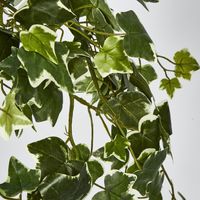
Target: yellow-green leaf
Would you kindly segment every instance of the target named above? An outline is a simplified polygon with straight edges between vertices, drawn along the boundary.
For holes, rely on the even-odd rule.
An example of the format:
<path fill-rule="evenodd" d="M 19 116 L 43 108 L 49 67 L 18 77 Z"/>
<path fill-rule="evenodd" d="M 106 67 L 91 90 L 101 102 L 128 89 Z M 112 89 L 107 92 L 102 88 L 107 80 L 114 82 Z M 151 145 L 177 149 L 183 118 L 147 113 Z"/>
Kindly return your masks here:
<path fill-rule="evenodd" d="M 5 135 L 8 136 L 10 136 L 14 130 L 19 130 L 17 129 L 23 128 L 32 124 L 32 123 L 18 108 L 15 104 L 15 94 L 13 93 L 9 93 L 6 98 L 4 104 L 3 109 L 4 111 L 0 113 L 0 127 Z"/>
<path fill-rule="evenodd" d="M 56 33 L 47 27 L 46 26 L 35 24 L 37 25 L 32 25 L 29 30 L 30 31 L 21 31 L 20 36 L 21 41 L 25 50 L 29 51 L 33 51 L 38 53 L 51 61 L 55 63 L 57 63 L 57 59 L 55 53 L 54 47 L 55 45 Z"/>

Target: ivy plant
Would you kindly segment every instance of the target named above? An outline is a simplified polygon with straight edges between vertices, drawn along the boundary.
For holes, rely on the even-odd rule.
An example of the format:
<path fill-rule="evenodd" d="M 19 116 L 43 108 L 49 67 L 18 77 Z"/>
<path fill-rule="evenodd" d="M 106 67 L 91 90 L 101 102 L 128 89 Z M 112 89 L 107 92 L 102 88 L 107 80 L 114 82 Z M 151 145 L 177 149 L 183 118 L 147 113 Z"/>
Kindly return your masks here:
<path fill-rule="evenodd" d="M 75 200 L 86 199 L 89 192 L 93 186 L 100 188 L 91 200 L 135 200 L 145 198 L 151 200 L 162 200 L 162 185 L 165 178 L 171 187 L 171 199 L 175 200 L 177 195 L 184 199 L 181 193 L 176 193 L 172 182 L 163 164 L 167 156 L 171 156 L 170 139 L 172 132 L 169 106 L 167 102 L 157 105 L 149 85 L 153 81 L 157 79 L 156 68 L 161 67 L 163 71 L 163 77 L 160 81 L 160 87 L 172 98 L 176 90 L 181 88 L 181 79 L 190 80 L 193 72 L 199 69 L 199 65 L 186 48 L 174 53 L 174 57 L 171 59 L 159 54 L 154 47 L 152 39 L 133 10 L 119 13 L 115 15 L 105 0 L 28 0 L 23 7 L 18 6 L 21 0 L 0 0 L 0 92 L 5 98 L 0 108 L 0 121 L 1 135 L 9 137 L 13 134 L 20 136 L 28 125 L 34 129 L 35 123 L 49 120 L 54 127 L 63 108 L 63 96 L 68 93 L 69 101 L 68 123 L 66 127 L 67 136 L 65 141 L 55 136 L 47 138 L 28 144 L 28 151 L 37 158 L 37 164 L 35 169 L 29 169 L 15 157 L 10 158 L 7 180 L 0 184 L 0 195 L 5 199 L 22 200 L 22 192 L 26 194 L 28 200 Z M 91 123 L 85 126 L 91 126 L 91 147 L 73 139 L 73 115 L 75 102 L 82 104 L 88 109 L 88 113 Z M 109 139 L 101 148 L 97 149 L 94 145 L 94 131 L 93 114 L 101 120 Z M 154 3 L 158 0 L 136 0 L 147 9 L 147 2 Z M 109 172 L 104 171 L 103 165 L 107 165 L 111 168 Z M 67 34 L 70 31 L 74 39 L 69 39 Z M 99 183 L 99 179 L 104 179 L 104 185 Z M 90 100 L 83 99 L 87 93 Z M 164 66 L 167 60 L 169 67 Z"/>

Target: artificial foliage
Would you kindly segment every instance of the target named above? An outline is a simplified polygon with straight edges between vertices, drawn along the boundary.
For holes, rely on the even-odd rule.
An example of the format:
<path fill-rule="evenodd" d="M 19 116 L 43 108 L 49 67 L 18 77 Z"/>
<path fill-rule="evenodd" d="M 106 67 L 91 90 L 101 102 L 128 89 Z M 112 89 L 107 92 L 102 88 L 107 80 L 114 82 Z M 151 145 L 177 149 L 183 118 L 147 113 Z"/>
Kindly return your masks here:
<path fill-rule="evenodd" d="M 172 98 L 176 90 L 181 87 L 181 79 L 190 80 L 193 72 L 199 69 L 199 65 L 186 48 L 174 53 L 174 57 L 171 59 L 159 54 L 153 44 L 153 40 L 148 33 L 133 10 L 115 14 L 105 0 L 28 0 L 23 7 L 19 7 L 21 0 L 0 0 L 0 94 L 5 96 L 3 103 L 0 108 L 0 121 L 1 135 L 8 137 L 15 133 L 19 138 L 27 126 L 35 130 L 34 124 L 49 120 L 54 127 L 63 108 L 63 96 L 67 94 L 69 98 L 68 123 L 66 127 L 66 140 L 59 139 L 56 135 L 28 144 L 28 150 L 37 160 L 36 169 L 28 169 L 15 157 L 10 158 L 7 180 L 0 184 L 0 195 L 5 199 L 22 200 L 22 192 L 26 194 L 28 200 L 73 200 L 88 199 L 87 196 L 93 186 L 100 188 L 91 200 L 137 200 L 145 198 L 151 200 L 162 200 L 162 186 L 165 178 L 169 183 L 172 200 L 176 200 L 178 195 L 181 199 L 185 199 L 181 193 L 175 191 L 173 184 L 163 164 L 166 158 L 174 155 L 170 148 L 170 138 L 172 131 L 169 105 L 167 101 L 157 105 L 149 85 L 153 81 L 157 79 L 156 68 L 160 66 L 163 71 L 163 77 L 160 81 L 160 87 Z M 87 107 L 90 123 L 84 126 L 91 126 L 91 143 L 89 147 L 79 141 L 74 142 L 73 133 L 73 116 L 75 101 Z M 101 148 L 97 149 L 94 145 L 94 132 L 93 114 L 101 120 L 109 139 Z M 148 10 L 147 3 L 156 3 L 158 0 L 136 0 Z M 107 165 L 111 168 L 108 172 L 104 171 L 103 165 Z M 71 32 L 72 39 L 68 38 L 67 32 Z M 99 179 L 104 179 L 104 185 L 99 183 Z M 167 61 L 170 67 L 166 67 L 166 63 Z M 87 94 L 88 98 L 84 99 Z"/>

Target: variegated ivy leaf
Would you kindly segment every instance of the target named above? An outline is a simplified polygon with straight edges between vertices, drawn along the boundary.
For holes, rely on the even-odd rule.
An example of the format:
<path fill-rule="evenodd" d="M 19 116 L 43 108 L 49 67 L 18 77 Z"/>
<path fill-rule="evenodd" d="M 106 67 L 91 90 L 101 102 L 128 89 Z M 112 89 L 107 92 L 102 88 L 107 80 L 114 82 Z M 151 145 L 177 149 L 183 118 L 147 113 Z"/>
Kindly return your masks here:
<path fill-rule="evenodd" d="M 14 130 L 17 130 L 26 126 L 30 126 L 32 123 L 18 108 L 15 104 L 15 94 L 13 93 L 9 93 L 6 97 L 3 108 L 0 114 L 0 127 L 2 130 L 5 136 L 10 136 Z"/>
<path fill-rule="evenodd" d="M 199 65 L 196 60 L 192 57 L 190 53 L 187 49 L 183 49 L 183 50 L 176 52 L 174 56 L 174 60 L 176 64 L 175 71 L 176 77 L 182 77 L 182 78 L 190 80 L 191 78 L 191 72 L 194 71 L 199 70 Z"/>
<path fill-rule="evenodd" d="M 155 53 L 153 47 L 153 43 L 150 37 L 146 31 L 144 27 L 139 20 L 136 14 L 131 10 L 130 11 L 119 13 L 117 14 L 117 18 L 118 22 L 121 27 L 126 33 L 126 34 L 124 38 L 124 48 L 127 54 L 132 57 L 136 57 L 143 58 L 149 61 L 153 61 L 155 58 Z"/>
<path fill-rule="evenodd" d="M 100 51 L 99 54 L 98 52 L 94 58 L 94 61 L 98 71 L 104 77 L 108 76 L 109 74 L 116 73 L 132 73 L 132 68 L 127 56 L 123 50 L 123 42 L 121 37 L 115 36 L 109 36 L 105 41 L 103 47 Z"/>
<path fill-rule="evenodd" d="M 29 30 L 30 31 L 21 31 L 20 34 L 20 38 L 24 48 L 28 51 L 33 51 L 38 53 L 51 61 L 55 63 L 57 63 L 57 59 L 55 53 L 54 47 L 55 45 L 56 33 L 47 27 L 42 25 L 36 24 L 37 25 L 32 25 Z"/>

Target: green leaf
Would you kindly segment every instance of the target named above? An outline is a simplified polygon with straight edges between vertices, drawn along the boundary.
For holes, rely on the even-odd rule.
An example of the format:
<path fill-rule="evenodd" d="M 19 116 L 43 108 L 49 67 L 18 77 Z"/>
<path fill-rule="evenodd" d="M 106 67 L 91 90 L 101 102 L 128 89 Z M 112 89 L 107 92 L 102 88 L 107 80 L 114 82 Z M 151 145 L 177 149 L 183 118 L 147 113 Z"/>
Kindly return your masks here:
<path fill-rule="evenodd" d="M 117 97 L 114 97 L 109 100 L 108 100 L 107 104 L 103 104 L 103 109 L 105 113 L 110 115 L 116 120 L 117 120 L 120 125 L 125 128 L 134 130 L 138 130 L 138 124 L 140 119 L 145 115 L 149 113 L 149 109 L 150 103 L 147 97 L 141 93 L 139 92 L 125 92 L 118 94 Z"/>
<path fill-rule="evenodd" d="M 175 69 L 175 73 L 176 77 L 182 77 L 182 78 L 190 80 L 191 78 L 191 72 L 194 71 L 199 70 L 199 65 L 196 60 L 192 57 L 190 53 L 187 49 L 183 49 L 183 50 L 176 52 L 174 56 L 174 60 L 176 64 Z"/>
<path fill-rule="evenodd" d="M 8 197 L 13 197 L 23 192 L 24 191 L 30 191 L 28 192 L 35 190 L 39 184 L 40 180 L 40 172 L 36 170 L 26 168 L 23 164 L 14 157 L 11 157 L 9 163 L 9 168 L 7 181 L 1 184 L 0 185 L 0 193 L 5 196 Z"/>
<path fill-rule="evenodd" d="M 133 64 L 133 72 L 130 76 L 130 79 L 129 80 L 132 85 L 137 87 L 139 90 L 140 91 L 144 93 L 148 98 L 151 102 L 151 97 L 152 99 L 153 95 L 151 91 L 148 83 L 138 71 L 138 69 L 136 69 L 136 68 Z"/>
<path fill-rule="evenodd" d="M 104 0 L 90 0 L 91 2 L 95 7 L 100 9 L 105 16 L 105 17 L 109 22 L 115 30 L 119 30 L 119 26 L 113 14 L 106 1 Z"/>
<path fill-rule="evenodd" d="M 12 33 L 8 33 L 4 31 L 1 28 L 0 30 L 0 61 L 1 61 L 7 57 L 11 54 L 11 48 L 12 46 L 17 47 L 19 46 L 19 40 L 15 38 L 10 34 Z"/>
<path fill-rule="evenodd" d="M 152 41 L 145 29 L 134 12 L 131 10 L 132 11 L 123 12 L 119 14 L 118 12 L 117 17 L 118 22 L 121 27 L 126 33 L 125 37 L 124 38 L 124 48 L 127 54 L 132 57 L 136 57 L 143 58 L 149 61 L 153 61 L 155 58 L 154 51 L 152 48 Z"/>
<path fill-rule="evenodd" d="M 77 172 L 75 163 L 76 164 L 78 164 L 78 162 L 71 163 L 68 159 L 68 152 L 69 150 L 65 142 L 60 139 L 61 138 L 54 137 L 50 137 L 36 142 L 34 142 L 28 145 L 28 150 L 33 154 L 37 156 L 39 162 L 37 165 L 38 168 L 41 169 L 42 177 L 44 177 L 55 172 L 69 174 L 67 175 L 72 175 L 76 172 Z"/>
<path fill-rule="evenodd" d="M 141 167 L 142 166 L 143 166 L 148 157 L 156 151 L 154 148 L 147 148 L 143 150 L 137 159 L 137 160 Z M 128 173 L 134 173 L 139 170 L 140 170 L 135 162 L 134 164 L 129 167 L 126 171 Z"/>
<path fill-rule="evenodd" d="M 148 10 L 148 9 L 145 3 L 146 2 L 156 3 L 160 1 L 158 0 L 136 0 L 140 3 Z"/>
<path fill-rule="evenodd" d="M 126 150 L 130 144 L 128 140 L 124 137 L 118 134 L 113 141 L 109 142 L 105 144 L 104 153 L 104 158 L 107 158 L 113 155 L 115 157 L 120 160 L 120 161 L 125 162 L 127 158 L 126 157 Z"/>
<path fill-rule="evenodd" d="M 140 67 L 142 68 L 138 68 L 138 70 L 143 77 L 145 78 L 148 83 L 152 82 L 152 81 L 157 79 L 157 75 L 156 72 L 152 66 L 148 64 L 147 64 L 143 66 Z"/>
<path fill-rule="evenodd" d="M 108 76 L 109 74 L 116 73 L 132 73 L 132 68 L 128 59 L 128 58 L 123 51 L 123 42 L 121 38 L 116 36 L 109 36 L 105 41 L 103 47 L 100 51 L 100 52 L 95 55 L 94 60 L 96 67 L 100 74 L 104 77 Z"/>
<path fill-rule="evenodd" d="M 102 165 L 96 160 L 91 160 L 87 162 L 88 166 L 88 169 L 92 179 L 92 183 L 95 183 L 97 179 L 101 177 L 104 173 L 104 171 Z"/>
<path fill-rule="evenodd" d="M 59 65 L 55 65 L 55 64 L 47 60 L 42 56 L 37 53 L 33 52 L 28 52 L 26 51 L 22 48 L 20 48 L 18 52 L 18 57 L 24 68 L 27 72 L 31 86 L 33 87 L 37 87 L 45 80 L 49 80 L 53 81 L 56 85 L 61 87 L 63 89 L 70 91 L 72 91 L 72 84 L 71 79 L 64 63 L 61 63 L 61 61 L 59 58 Z M 59 49 L 60 56 L 64 56 L 61 51 L 63 49 Z M 66 57 L 68 54 L 67 53 L 66 51 Z"/>
<path fill-rule="evenodd" d="M 17 55 L 18 49 L 14 47 L 11 48 L 12 54 L 0 62 L 0 76 L 4 77 L 4 73 L 5 74 L 9 77 L 14 80 L 15 79 L 17 75 L 17 71 L 20 66 L 21 63 L 19 61 L 17 57 Z"/>
<path fill-rule="evenodd" d="M 159 143 L 161 135 L 160 130 L 160 124 L 159 117 L 151 114 L 142 118 L 139 124 L 139 131 L 134 131 L 129 135 L 128 139 L 131 143 L 131 146 L 137 158 L 142 152 L 142 151 L 146 149 L 147 148 L 153 148 L 157 150 L 159 150 Z"/>
<path fill-rule="evenodd" d="M 63 1 L 57 0 L 39 0 L 41 1 L 33 0 L 29 0 L 28 3 L 28 7 L 24 7 L 15 13 L 14 17 L 16 21 L 20 22 L 23 25 L 27 28 L 34 24 L 47 24 L 49 25 L 62 24 L 74 18 L 75 16 L 70 9 L 66 7 L 66 0 L 61 0 Z"/>
<path fill-rule="evenodd" d="M 47 84 L 45 81 L 38 86 L 37 88 L 33 88 L 30 84 L 28 80 L 27 73 L 23 70 L 18 70 L 18 75 L 15 87 L 16 97 L 15 95 L 16 102 L 18 105 L 23 106 L 27 104 L 29 105 L 36 121 L 39 122 L 43 121 L 50 120 L 53 126 L 55 125 L 59 115 L 62 109 L 63 100 L 63 96 L 61 91 L 58 90 L 58 89 L 53 82 Z"/>
<path fill-rule="evenodd" d="M 105 187 L 105 191 L 99 192 L 91 199 L 94 200 L 103 200 L 101 199 L 110 200 L 134 200 L 133 194 L 130 193 L 130 190 L 132 186 L 136 179 L 136 176 L 127 174 L 117 171 L 116 171 L 111 174 L 112 175 L 107 175 L 104 180 Z"/>
<path fill-rule="evenodd" d="M 135 172 L 135 173 L 137 177 L 136 181 L 133 186 L 133 188 L 137 190 L 143 195 L 154 194 L 154 196 L 158 194 L 159 196 L 161 187 L 163 181 L 163 177 L 159 178 L 159 182 L 154 179 L 158 179 L 159 170 L 162 164 L 166 157 L 166 150 L 162 150 L 164 151 L 158 151 L 154 153 L 145 161 L 142 171 L 139 171 Z M 153 199 L 154 198 L 150 199 L 153 200 Z"/>
<path fill-rule="evenodd" d="M 0 25 L 3 26 L 4 25 L 3 20 L 3 6 L 1 6 L 0 9 Z"/>
<path fill-rule="evenodd" d="M 88 147 L 86 146 L 88 145 L 83 144 L 79 144 L 77 145 L 70 150 L 69 155 L 70 159 L 73 160 L 78 160 L 86 162 L 89 160 L 90 156 L 90 151 Z"/>
<path fill-rule="evenodd" d="M 154 114 L 159 115 L 161 118 L 162 125 L 163 127 L 169 135 L 172 135 L 172 130 L 171 117 L 170 112 L 169 105 L 167 101 L 163 102 L 162 104 L 158 105 L 156 111 L 155 109 Z"/>
<path fill-rule="evenodd" d="M 56 64 L 57 64 L 57 59 L 55 53 L 54 47 L 55 45 L 56 33 L 47 27 L 46 26 L 35 24 L 37 25 L 32 25 L 29 30 L 30 31 L 21 31 L 20 34 L 20 39 L 25 50 L 28 51 L 33 51 L 38 53 Z"/>
<path fill-rule="evenodd" d="M 17 130 L 26 126 L 28 126 L 32 125 L 32 123 L 19 109 L 15 104 L 15 94 L 12 92 L 6 96 L 6 97 L 3 108 L 4 111 L 0 113 L 0 128 L 1 128 L 4 135 L 6 136 L 10 136 L 14 130 Z"/>
<path fill-rule="evenodd" d="M 166 90 L 167 94 L 172 98 L 174 94 L 176 87 L 177 89 L 182 87 L 181 86 L 181 85 L 178 79 L 177 78 L 174 78 L 170 79 L 162 79 L 161 82 L 160 87 L 162 90 Z"/>
<path fill-rule="evenodd" d="M 38 189 L 39 190 L 43 200 L 61 200 L 65 199 L 70 200 L 80 200 L 84 198 L 87 194 L 89 191 L 91 187 L 91 178 L 88 172 L 87 166 L 84 166 L 81 171 L 79 175 L 75 176 L 70 176 L 63 174 L 55 173 L 46 177 L 42 182 Z"/>

